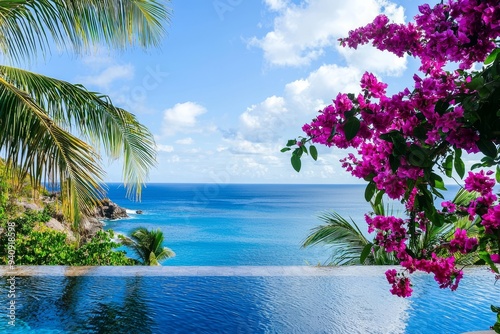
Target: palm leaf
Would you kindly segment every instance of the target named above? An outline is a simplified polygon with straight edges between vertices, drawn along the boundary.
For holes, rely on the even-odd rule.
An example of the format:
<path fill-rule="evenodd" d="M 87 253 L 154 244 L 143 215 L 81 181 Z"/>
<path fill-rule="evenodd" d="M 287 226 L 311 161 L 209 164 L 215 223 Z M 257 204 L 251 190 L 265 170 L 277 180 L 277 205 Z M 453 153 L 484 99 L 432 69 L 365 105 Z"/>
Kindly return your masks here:
<path fill-rule="evenodd" d="M 129 195 L 135 192 L 136 199 L 140 198 L 141 186 L 146 180 L 148 172 L 156 163 L 156 155 L 154 139 L 148 129 L 139 123 L 134 115 L 120 108 L 115 107 L 108 96 L 89 91 L 84 87 L 16 68 L 5 66 L 0 66 L 0 75 L 4 77 L 6 81 L 28 93 L 32 98 L 58 125 L 87 139 L 96 147 L 102 147 L 108 157 L 112 159 L 123 158 L 124 162 L 123 176 Z"/>
<path fill-rule="evenodd" d="M 330 258 L 330 263 L 336 265 L 359 264 L 361 254 L 366 245 L 370 243 L 364 236 L 355 222 L 351 218 L 351 223 L 334 211 L 330 213 L 325 213 L 318 218 L 327 224 L 318 226 L 312 230 L 311 234 L 303 242 L 302 247 L 306 247 L 319 244 L 326 244 L 332 246 L 332 254 Z"/>
<path fill-rule="evenodd" d="M 160 265 L 159 261 L 169 258 L 174 257 L 175 253 L 170 249 L 166 247 L 161 248 L 164 240 L 163 232 L 159 229 L 149 231 L 149 230 L 144 227 L 139 227 L 130 232 L 130 237 L 120 236 L 120 238 L 123 244 L 131 248 L 141 260 L 142 265 Z"/>
<path fill-rule="evenodd" d="M 80 211 L 87 213 L 96 204 L 95 200 L 102 195 L 102 189 L 99 184 L 102 180 L 103 171 L 100 166 L 99 156 L 95 152 L 92 147 L 63 129 L 53 122 L 40 105 L 27 93 L 0 77 L 0 146 L 5 154 L 7 166 L 13 170 L 16 166 L 22 175 L 21 180 L 28 174 L 32 175 L 34 184 L 38 184 L 43 180 L 55 180 L 60 183 L 64 201 L 63 206 L 66 215 L 77 220 Z"/>
<path fill-rule="evenodd" d="M 168 20 L 170 14 L 168 9 L 157 0 L 8 0 L 1 0 L 0 5 L 0 52 L 16 61 L 23 59 L 35 59 L 40 51 L 43 55 L 48 52 L 53 42 L 60 48 L 73 50 L 79 53 L 89 50 L 91 45 L 105 44 L 121 50 L 125 45 L 158 46 L 164 33 L 162 23 Z"/>

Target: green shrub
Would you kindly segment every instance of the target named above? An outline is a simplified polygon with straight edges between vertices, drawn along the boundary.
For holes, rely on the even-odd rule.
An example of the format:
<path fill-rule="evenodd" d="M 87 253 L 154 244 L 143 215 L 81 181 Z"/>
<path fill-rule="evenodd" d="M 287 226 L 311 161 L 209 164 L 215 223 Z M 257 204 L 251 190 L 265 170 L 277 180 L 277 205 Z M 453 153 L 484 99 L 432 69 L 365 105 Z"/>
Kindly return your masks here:
<path fill-rule="evenodd" d="M 28 211 L 12 221 L 15 225 L 15 265 L 77 265 L 81 266 L 92 265 L 134 265 L 135 261 L 126 257 L 125 252 L 113 250 L 120 245 L 110 240 L 114 233 L 111 231 L 99 231 L 91 241 L 78 248 L 75 244 L 68 243 L 66 234 L 62 232 L 56 231 L 48 228 L 42 224 L 46 222 L 51 218 L 49 210 L 37 211 Z M 0 237 L 0 264 L 6 265 L 8 262 L 8 238 L 7 233 L 3 233 Z M 2 220 L 1 224 L 3 228 L 7 228 L 7 222 Z"/>

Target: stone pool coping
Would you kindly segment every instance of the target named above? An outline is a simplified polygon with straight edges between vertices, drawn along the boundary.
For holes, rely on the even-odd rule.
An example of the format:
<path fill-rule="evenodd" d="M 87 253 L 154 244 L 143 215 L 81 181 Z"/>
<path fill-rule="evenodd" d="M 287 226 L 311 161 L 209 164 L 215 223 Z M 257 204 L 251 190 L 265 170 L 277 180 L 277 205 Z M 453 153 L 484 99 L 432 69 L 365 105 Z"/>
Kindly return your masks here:
<path fill-rule="evenodd" d="M 330 267 L 306 266 L 148 266 L 30 266 L 16 266 L 12 269 L 8 266 L 0 266 L 0 276 L 112 276 L 361 276 L 378 276 L 383 275 L 388 268 L 397 268 L 397 266 L 352 266 Z M 479 267 L 469 267 L 464 269 L 466 275 L 493 275 L 483 266 Z"/>

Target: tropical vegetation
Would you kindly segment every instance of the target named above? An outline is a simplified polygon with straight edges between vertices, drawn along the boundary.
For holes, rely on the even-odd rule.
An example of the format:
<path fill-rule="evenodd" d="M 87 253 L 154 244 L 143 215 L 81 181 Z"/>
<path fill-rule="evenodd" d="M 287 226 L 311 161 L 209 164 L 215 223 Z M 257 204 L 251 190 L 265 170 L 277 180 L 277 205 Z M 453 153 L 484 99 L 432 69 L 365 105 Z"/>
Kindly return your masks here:
<path fill-rule="evenodd" d="M 23 180 L 29 175 L 31 184 L 50 183 L 60 187 L 62 202 L 62 210 L 66 218 L 78 223 L 80 214 L 87 214 L 104 193 L 102 159 L 100 152 L 112 159 L 123 158 L 123 178 L 130 195 L 140 196 L 142 183 L 146 180 L 150 168 L 154 166 L 156 154 L 153 136 L 137 119 L 133 114 L 114 105 L 109 97 L 100 93 L 90 91 L 80 84 L 74 84 L 8 65 L 32 62 L 40 57 L 49 55 L 51 50 L 72 51 L 79 55 L 85 55 L 103 45 L 121 49 L 131 46 L 149 47 L 158 45 L 164 35 L 164 24 L 168 21 L 169 11 L 162 2 L 154 0 L 114 0 L 110 1 L 94 0 L 5 0 L 0 2 L 0 51 L 6 64 L 0 66 L 0 151 L 10 172 L 16 172 L 18 180 Z"/>
<path fill-rule="evenodd" d="M 302 247 L 309 247 L 320 244 L 329 246 L 331 250 L 331 255 L 326 265 L 383 265 L 400 264 L 394 253 L 389 253 L 383 248 L 375 244 L 367 238 L 353 219 L 348 220 L 335 212 L 326 212 L 318 218 L 325 224 L 315 227 L 303 242 Z M 436 245 L 444 241 L 450 242 L 453 237 L 453 232 L 458 228 L 469 230 L 471 234 L 478 234 L 474 227 L 466 217 L 461 217 L 453 224 L 448 224 L 440 226 L 432 226 L 430 231 L 419 239 L 418 248 L 422 249 L 433 250 Z M 460 189 L 452 202 L 457 206 L 468 206 L 470 202 L 478 197 L 477 193 Z M 457 263 L 462 265 L 471 264 L 479 260 L 477 252 L 466 254 L 456 254 Z M 374 215 L 389 216 L 394 214 L 392 210 L 382 202 L 377 205 L 370 201 Z M 441 252 L 446 251 L 440 248 Z"/>
<path fill-rule="evenodd" d="M 76 242 L 70 242 L 66 233 L 48 228 L 44 225 L 52 216 L 51 208 L 47 207 L 43 210 L 39 211 L 28 210 L 14 219 L 6 219 L 5 214 L 0 221 L 0 228 L 7 230 L 8 223 L 13 224 L 17 227 L 14 240 L 15 258 L 15 265 L 74 265 L 78 266 L 99 265 L 134 265 L 135 261 L 127 257 L 125 252 L 115 250 L 121 245 L 112 241 L 114 234 L 111 230 L 98 232 L 90 241 L 81 246 Z M 0 263 L 5 264 L 9 263 L 8 249 L 10 233 L 1 233 L 0 238 Z"/>
<path fill-rule="evenodd" d="M 412 57 L 421 63 L 417 73 L 412 74 L 413 86 L 407 87 L 392 95 L 387 94 L 388 85 L 371 73 L 365 72 L 360 81 L 360 94 L 341 93 L 309 123 L 303 126 L 304 136 L 289 140 L 282 151 L 292 151 L 291 163 L 296 172 L 301 170 L 301 156 L 309 153 L 315 161 L 319 155 L 314 144 L 353 150 L 341 160 L 343 168 L 354 176 L 367 181 L 365 200 L 380 203 L 383 194 L 404 204 L 406 217 L 367 215 L 368 231 L 377 233 L 373 244 L 395 255 L 402 268 L 387 270 L 386 275 L 392 293 L 401 297 L 409 297 L 413 291 L 410 275 L 417 270 L 432 273 L 440 288 L 457 289 L 464 272 L 457 265 L 457 256 L 476 253 L 479 259 L 474 263 L 488 265 L 496 279 L 500 279 L 500 204 L 494 188 L 500 181 L 500 39 L 500 3 L 496 0 L 469 1 L 449 0 L 432 5 L 423 4 L 418 7 L 419 13 L 407 24 L 392 23 L 386 15 L 379 15 L 370 24 L 350 31 L 347 37 L 339 40 L 342 46 L 353 48 L 370 43 L 379 50 L 389 52 L 399 57 Z M 469 191 L 477 192 L 480 196 L 465 206 L 459 207 L 450 201 L 444 201 L 441 191 L 446 190 L 444 176 Z M 441 239 L 429 250 L 421 240 L 427 240 L 434 229 L 450 225 L 454 231 L 451 239 Z M 473 164 L 467 174 L 463 156 L 464 152 L 475 157 L 477 163 Z M 455 226 L 456 221 L 464 216 L 469 221 L 465 228 Z M 492 328 L 500 334 L 500 320 Z M 492 306 L 493 311 L 498 313 L 500 309 Z"/>
<path fill-rule="evenodd" d="M 160 229 L 150 230 L 144 227 L 139 227 L 130 232 L 130 237 L 126 237 L 121 235 L 119 236 L 122 243 L 126 246 L 130 247 L 139 258 L 139 262 L 143 265 L 154 266 L 160 265 L 160 261 L 176 256 L 175 253 L 170 249 L 166 247 L 161 247 L 164 241 L 164 237 L 163 233 Z"/>

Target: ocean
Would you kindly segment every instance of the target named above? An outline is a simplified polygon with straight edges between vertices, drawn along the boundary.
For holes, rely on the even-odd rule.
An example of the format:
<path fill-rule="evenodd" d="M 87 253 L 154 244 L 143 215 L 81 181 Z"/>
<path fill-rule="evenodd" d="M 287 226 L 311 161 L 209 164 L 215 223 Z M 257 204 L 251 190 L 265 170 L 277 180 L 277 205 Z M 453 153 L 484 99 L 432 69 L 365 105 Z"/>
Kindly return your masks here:
<path fill-rule="evenodd" d="M 175 251 L 176 257 L 165 261 L 162 265 L 274 265 L 281 266 L 325 263 L 330 255 L 330 248 L 319 246 L 302 249 L 301 244 L 313 228 L 322 223 L 317 217 L 325 212 L 333 210 L 356 221 L 362 230 L 366 227 L 363 214 L 371 209 L 364 199 L 364 185 L 295 185 L 261 184 L 147 184 L 140 202 L 127 200 L 125 190 L 120 184 L 109 184 L 108 198 L 128 210 L 130 218 L 106 222 L 105 229 L 111 229 L 118 233 L 127 234 L 136 227 L 143 226 L 149 229 L 160 228 L 164 233 L 166 246 Z M 143 214 L 136 214 L 136 210 L 141 210 Z"/>
<path fill-rule="evenodd" d="M 127 234 L 135 228 L 141 226 L 151 229 L 160 228 L 164 233 L 166 246 L 170 248 L 176 253 L 176 257 L 166 260 L 162 265 L 198 265 L 202 266 L 273 265 L 279 266 L 324 264 L 332 253 L 328 246 L 315 246 L 304 249 L 300 246 L 312 229 L 322 223 L 318 218 L 323 212 L 334 211 L 355 221 L 364 233 L 367 228 L 363 215 L 372 209 L 364 198 L 365 185 L 332 185 L 318 184 L 314 185 L 266 184 L 147 184 L 140 202 L 134 202 L 127 199 L 125 189 L 120 184 L 109 184 L 108 198 L 128 210 L 130 218 L 106 222 L 105 228 L 113 230 L 118 233 Z M 143 214 L 136 214 L 136 210 L 141 210 Z"/>
<path fill-rule="evenodd" d="M 3 319 L 0 323 L 0 332 L 29 333 L 200 333 L 291 333 L 449 334 L 488 328 L 496 319 L 489 306 L 498 302 L 498 288 L 492 275 L 484 268 L 468 268 L 459 289 L 455 292 L 439 289 L 432 276 L 421 273 L 412 275 L 415 291 L 411 298 L 399 298 L 390 294 L 384 271 L 390 267 L 380 266 L 319 267 L 303 265 L 322 263 L 328 259 L 331 250 L 326 247 L 301 249 L 300 245 L 312 228 L 320 224 L 317 216 L 331 209 L 358 222 L 361 229 L 366 230 L 363 215 L 371 209 L 364 199 L 364 185 L 154 184 L 148 184 L 140 203 L 125 199 L 125 190 L 117 184 L 109 184 L 109 198 L 130 212 L 130 218 L 106 222 L 106 228 L 126 234 L 138 226 L 161 229 L 165 235 L 165 245 L 173 249 L 177 256 L 164 262 L 162 267 L 105 267 L 80 269 L 80 275 L 73 276 L 60 267 L 37 268 L 45 273 L 15 278 L 15 329 L 7 324 L 7 307 L 13 301 L 7 292 L 13 285 L 5 279 L 0 281 L 0 306 Z M 308 274 L 300 274 L 306 267 Z"/>

